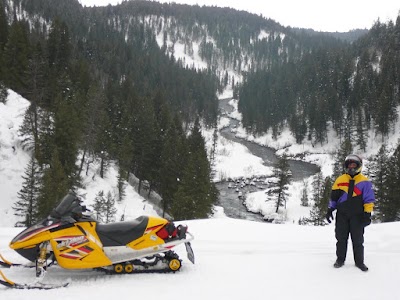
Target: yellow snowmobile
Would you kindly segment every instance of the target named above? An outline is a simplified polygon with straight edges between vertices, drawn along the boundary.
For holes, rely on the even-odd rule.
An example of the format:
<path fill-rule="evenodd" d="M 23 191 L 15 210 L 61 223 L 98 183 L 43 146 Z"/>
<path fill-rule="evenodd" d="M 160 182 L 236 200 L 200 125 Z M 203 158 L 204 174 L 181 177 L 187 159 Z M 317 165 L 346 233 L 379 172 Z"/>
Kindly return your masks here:
<path fill-rule="evenodd" d="M 74 193 L 68 193 L 45 220 L 24 230 L 11 241 L 10 247 L 35 264 L 37 281 L 33 284 L 20 284 L 10 281 L 0 270 L 0 283 L 9 287 L 22 289 L 27 288 L 48 289 L 64 286 L 68 284 L 50 285 L 42 282 L 47 269 L 55 263 L 66 269 L 98 269 L 110 273 L 169 272 L 179 271 L 183 262 L 171 248 L 185 243 L 188 259 L 194 264 L 194 256 L 190 242 L 194 236 L 188 232 L 186 226 L 180 225 L 176 226 L 164 218 L 143 216 L 132 221 L 120 222 L 108 224 L 100 224 L 89 216 L 82 214 L 87 210 L 85 206 L 81 205 L 82 201 Z M 0 266 L 5 267 L 11 267 L 17 265 L 5 260 L 0 254 Z"/>

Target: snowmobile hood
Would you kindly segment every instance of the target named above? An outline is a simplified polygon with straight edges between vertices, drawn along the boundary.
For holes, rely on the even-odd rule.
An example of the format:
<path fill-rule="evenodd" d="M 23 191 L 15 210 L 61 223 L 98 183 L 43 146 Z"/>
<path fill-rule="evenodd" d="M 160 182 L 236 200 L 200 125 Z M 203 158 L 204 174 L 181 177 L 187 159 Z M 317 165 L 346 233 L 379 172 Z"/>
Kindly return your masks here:
<path fill-rule="evenodd" d="M 16 248 L 12 246 L 16 243 L 26 241 L 35 236 L 41 233 L 56 227 L 60 226 L 60 222 L 53 223 L 48 225 L 44 225 L 43 222 L 38 224 L 37 224 L 26 229 L 20 233 L 15 237 L 13 239 L 10 244 L 11 248 L 15 249 Z"/>

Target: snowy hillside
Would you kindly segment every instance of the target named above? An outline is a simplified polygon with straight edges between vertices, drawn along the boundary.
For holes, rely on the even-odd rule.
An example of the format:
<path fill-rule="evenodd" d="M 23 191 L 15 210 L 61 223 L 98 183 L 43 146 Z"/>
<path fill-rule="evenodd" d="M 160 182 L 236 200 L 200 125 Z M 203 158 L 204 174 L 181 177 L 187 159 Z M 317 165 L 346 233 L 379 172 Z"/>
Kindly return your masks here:
<path fill-rule="evenodd" d="M 31 155 L 21 148 L 20 139 L 18 135 L 18 130 L 23 121 L 23 116 L 25 111 L 29 105 L 29 101 L 23 98 L 11 90 L 8 90 L 9 94 L 6 104 L 0 103 L 0 192 L 0 226 L 13 226 L 18 220 L 14 215 L 12 205 L 18 200 L 17 193 L 21 188 L 25 169 Z M 115 195 L 117 187 L 117 179 L 118 171 L 115 166 L 111 166 L 108 170 L 103 180 L 98 174 L 99 167 L 94 163 L 83 181 L 83 189 L 79 190 L 79 194 L 84 195 L 86 200 L 86 205 L 90 206 L 98 192 L 102 190 L 107 195 L 108 191 Z M 116 202 L 117 211 L 116 220 L 120 219 L 123 213 L 125 219 L 133 219 L 141 215 L 158 215 L 150 204 L 146 202 L 144 198 L 137 194 L 132 186 L 126 184 L 125 196 L 125 200 L 120 203 Z"/>
<path fill-rule="evenodd" d="M 22 150 L 18 134 L 18 130 L 22 123 L 25 111 L 29 106 L 29 102 L 9 89 L 8 100 L 6 104 L 0 103 L 0 192 L 0 226 L 13 226 L 16 222 L 11 205 L 17 201 L 17 193 L 21 188 L 23 180 L 21 176 L 24 174 L 24 170 L 30 158 L 28 154 Z"/>
<path fill-rule="evenodd" d="M 23 114 L 29 105 L 28 101 L 9 89 L 9 95 L 6 105 L 0 103 L 0 119 L 5 121 L 0 122 L 0 187 L 2 191 L 0 195 L 0 226 L 11 227 L 19 220 L 14 216 L 12 206 L 17 200 L 17 193 L 21 188 L 23 175 L 27 164 L 30 158 L 29 154 L 21 148 L 18 130 L 23 120 Z M 219 134 L 214 168 L 216 173 L 215 178 L 229 177 L 236 178 L 244 176 L 271 175 L 273 171 L 271 167 L 264 166 L 261 159 L 251 154 L 245 146 L 227 140 Z M 89 206 L 93 203 L 96 194 L 100 191 L 116 193 L 117 187 L 117 177 L 118 171 L 116 166 L 110 166 L 103 180 L 99 175 L 99 166 L 93 163 L 88 174 L 83 181 L 83 189 L 79 190 L 80 195 L 85 195 L 85 204 Z M 123 214 L 125 220 L 133 219 L 143 214 L 148 215 L 157 215 L 151 204 L 138 194 L 131 185 L 126 184 L 126 197 L 121 203 L 116 202 L 118 212 L 116 216 L 118 221 Z M 297 222 L 299 218 L 309 216 L 310 207 L 300 207 L 299 195 L 303 187 L 303 182 L 293 182 L 288 189 L 290 199 L 287 204 L 286 218 L 289 223 Z M 276 209 L 266 203 L 264 191 L 249 194 L 247 202 L 252 211 L 261 212 L 266 215 Z M 211 148 L 212 140 L 212 131 L 203 131 L 207 143 Z M 215 218 L 224 213 L 222 208 L 216 206 Z M 219 127 L 225 126 L 226 118 L 222 118 Z"/>

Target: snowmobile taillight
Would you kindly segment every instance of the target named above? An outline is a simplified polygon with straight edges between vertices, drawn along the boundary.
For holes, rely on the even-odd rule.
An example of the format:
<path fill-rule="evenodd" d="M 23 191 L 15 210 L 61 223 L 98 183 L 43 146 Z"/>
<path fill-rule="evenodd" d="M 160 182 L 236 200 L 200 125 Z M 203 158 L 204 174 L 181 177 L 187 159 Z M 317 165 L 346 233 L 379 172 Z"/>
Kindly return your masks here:
<path fill-rule="evenodd" d="M 158 235 L 161 239 L 165 240 L 169 239 L 174 238 L 177 236 L 178 231 L 174 224 L 172 223 L 167 223 L 166 225 L 157 232 L 157 237 Z"/>

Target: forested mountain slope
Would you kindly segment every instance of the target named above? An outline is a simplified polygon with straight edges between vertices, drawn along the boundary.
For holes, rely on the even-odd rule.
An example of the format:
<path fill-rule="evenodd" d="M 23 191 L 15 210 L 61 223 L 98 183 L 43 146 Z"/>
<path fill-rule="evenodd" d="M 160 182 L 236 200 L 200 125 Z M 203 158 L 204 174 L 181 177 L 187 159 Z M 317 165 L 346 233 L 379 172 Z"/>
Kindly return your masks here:
<path fill-rule="evenodd" d="M 132 173 L 162 195 L 166 211 L 172 212 L 191 196 L 204 205 L 196 213 L 188 211 L 188 218 L 206 217 L 218 195 L 211 181 L 210 166 L 199 126 L 215 126 L 218 118 L 217 94 L 227 88 L 232 88 L 234 97 L 239 98 L 239 109 L 243 117 L 243 124 L 248 131 L 257 134 L 272 130 L 274 136 L 278 136 L 282 128 L 289 126 L 299 144 L 305 139 L 324 144 L 329 127 L 337 131 L 341 140 L 361 149 L 365 147 L 366 131 L 372 128 L 384 140 L 396 120 L 399 101 L 399 22 L 384 24 L 377 22 L 366 35 L 350 43 L 329 34 L 284 27 L 273 20 L 233 9 L 156 3 L 151 1 L 126 1 L 116 6 L 82 8 L 77 0 L 0 0 L 0 93 L 3 102 L 5 87 L 11 88 L 31 101 L 21 133 L 25 137 L 23 146 L 32 151 L 32 170 L 40 174 L 38 198 L 42 213 L 52 206 L 51 199 L 59 199 L 67 190 L 79 186 L 81 175 L 94 158 L 101 162 L 101 177 L 112 159 L 120 166 L 120 180 L 128 178 Z M 174 56 L 177 46 L 182 47 L 188 58 L 200 57 L 204 64 L 202 69 Z M 191 189 L 193 174 L 201 174 L 196 190 Z"/>

